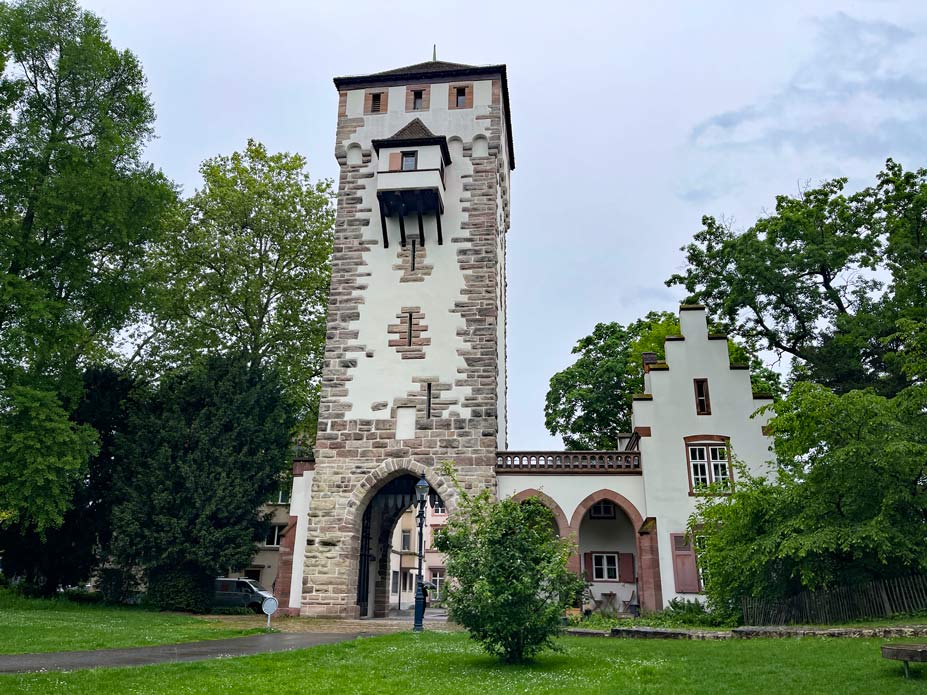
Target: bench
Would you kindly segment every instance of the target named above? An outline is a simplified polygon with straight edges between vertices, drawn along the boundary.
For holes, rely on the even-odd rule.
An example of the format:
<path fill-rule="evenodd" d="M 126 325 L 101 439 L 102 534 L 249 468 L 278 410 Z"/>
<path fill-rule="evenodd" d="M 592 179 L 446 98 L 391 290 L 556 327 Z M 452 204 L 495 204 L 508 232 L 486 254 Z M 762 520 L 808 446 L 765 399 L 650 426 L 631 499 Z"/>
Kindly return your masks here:
<path fill-rule="evenodd" d="M 881 650 L 883 658 L 903 661 L 904 673 L 906 678 L 910 678 L 909 669 L 909 662 L 927 662 L 927 644 L 892 644 L 890 645 L 882 645 Z"/>

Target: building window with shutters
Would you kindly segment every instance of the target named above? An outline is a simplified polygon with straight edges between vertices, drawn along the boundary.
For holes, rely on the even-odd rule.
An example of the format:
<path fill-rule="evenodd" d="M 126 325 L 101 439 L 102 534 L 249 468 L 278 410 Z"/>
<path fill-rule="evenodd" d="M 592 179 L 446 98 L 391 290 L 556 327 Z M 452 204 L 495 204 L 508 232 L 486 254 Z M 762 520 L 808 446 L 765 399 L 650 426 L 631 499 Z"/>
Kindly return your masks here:
<path fill-rule="evenodd" d="M 593 567 L 593 581 L 617 581 L 618 577 L 618 554 L 613 554 L 592 553 Z"/>
<path fill-rule="evenodd" d="M 702 586 L 700 580 L 695 551 L 690 537 L 686 534 L 671 534 L 670 538 L 673 561 L 673 567 L 676 593 L 701 593 Z"/>
<path fill-rule="evenodd" d="M 732 488 L 732 475 L 730 465 L 730 446 L 728 437 L 716 435 L 699 435 L 684 438 L 688 471 L 690 495 L 711 492 L 722 494 L 730 492 Z"/>

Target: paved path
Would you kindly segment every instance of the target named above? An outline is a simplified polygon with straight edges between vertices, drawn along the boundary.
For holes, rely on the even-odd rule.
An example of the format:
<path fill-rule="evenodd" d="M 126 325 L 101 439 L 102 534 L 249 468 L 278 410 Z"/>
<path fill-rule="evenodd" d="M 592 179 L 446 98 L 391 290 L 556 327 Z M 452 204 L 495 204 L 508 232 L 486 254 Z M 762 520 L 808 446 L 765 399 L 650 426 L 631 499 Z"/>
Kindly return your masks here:
<path fill-rule="evenodd" d="M 233 657 L 291 650 L 351 640 L 365 633 L 329 633 L 301 632 L 258 634 L 241 637 L 165 645 L 85 651 L 54 652 L 50 653 L 0 655 L 0 673 L 16 673 L 46 671 L 67 671 L 106 667 L 138 666 L 163 663 L 196 661 L 224 657 Z"/>

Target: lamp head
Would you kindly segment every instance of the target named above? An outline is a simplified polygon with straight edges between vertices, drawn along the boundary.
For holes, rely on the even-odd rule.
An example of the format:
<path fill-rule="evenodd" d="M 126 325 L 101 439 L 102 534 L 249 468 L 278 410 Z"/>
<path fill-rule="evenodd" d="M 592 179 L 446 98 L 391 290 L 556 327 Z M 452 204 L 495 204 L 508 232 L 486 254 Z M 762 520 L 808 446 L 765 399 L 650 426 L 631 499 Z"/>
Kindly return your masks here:
<path fill-rule="evenodd" d="M 418 503 L 421 504 L 426 498 L 431 487 L 423 475 L 422 478 L 415 484 L 416 498 Z"/>

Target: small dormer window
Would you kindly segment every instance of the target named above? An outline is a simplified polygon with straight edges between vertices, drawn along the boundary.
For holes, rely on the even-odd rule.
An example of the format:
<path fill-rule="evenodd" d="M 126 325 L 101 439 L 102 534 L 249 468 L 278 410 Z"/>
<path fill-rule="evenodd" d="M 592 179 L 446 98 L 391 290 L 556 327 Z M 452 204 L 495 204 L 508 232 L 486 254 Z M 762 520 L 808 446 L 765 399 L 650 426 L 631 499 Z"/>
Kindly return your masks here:
<path fill-rule="evenodd" d="M 414 111 L 423 110 L 424 98 L 424 90 L 413 90 L 412 97 L 412 107 Z"/>
<path fill-rule="evenodd" d="M 401 159 L 401 171 L 413 171 L 417 169 L 417 151 L 411 151 L 407 152 L 402 152 Z"/>
<path fill-rule="evenodd" d="M 371 113 L 380 113 L 382 104 L 382 93 L 376 92 L 371 95 Z"/>
<path fill-rule="evenodd" d="M 457 108 L 466 108 L 466 96 L 467 88 L 462 86 L 455 88 L 455 94 L 456 104 Z"/>

